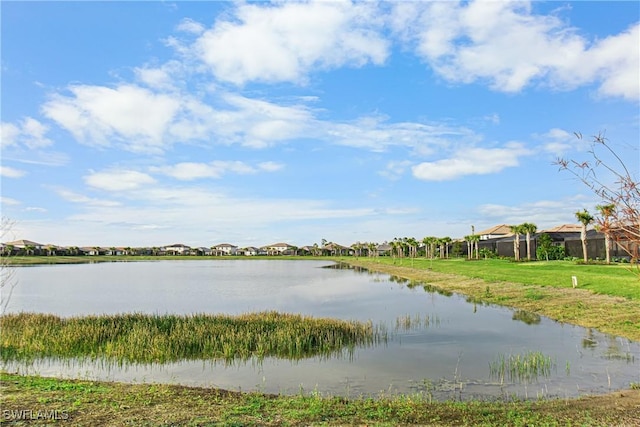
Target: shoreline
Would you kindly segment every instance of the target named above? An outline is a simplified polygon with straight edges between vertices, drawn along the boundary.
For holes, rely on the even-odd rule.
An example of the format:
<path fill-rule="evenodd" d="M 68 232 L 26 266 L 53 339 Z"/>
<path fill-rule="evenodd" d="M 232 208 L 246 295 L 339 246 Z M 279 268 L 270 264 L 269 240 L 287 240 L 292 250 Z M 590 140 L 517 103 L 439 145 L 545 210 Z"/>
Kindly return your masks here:
<path fill-rule="evenodd" d="M 519 309 L 544 316 L 561 323 L 567 323 L 587 328 L 592 328 L 604 333 L 626 338 L 632 341 L 640 342 L 640 301 L 599 294 L 584 289 L 560 288 L 511 282 L 492 282 L 477 278 L 472 278 L 462 275 L 436 272 L 425 269 L 419 269 L 401 265 L 390 265 L 369 260 L 341 259 L 339 261 L 349 265 L 417 281 L 443 291 L 458 293 L 478 303 L 494 304 L 515 309 Z"/>

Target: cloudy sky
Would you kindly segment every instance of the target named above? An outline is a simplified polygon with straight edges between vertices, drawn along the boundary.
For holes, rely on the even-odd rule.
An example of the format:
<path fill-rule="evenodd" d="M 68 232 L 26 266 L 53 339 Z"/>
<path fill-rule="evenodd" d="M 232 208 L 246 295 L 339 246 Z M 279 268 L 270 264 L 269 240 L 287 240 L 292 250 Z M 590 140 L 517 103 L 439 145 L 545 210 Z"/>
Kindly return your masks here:
<path fill-rule="evenodd" d="M 574 212 L 600 203 L 581 184 L 552 164 L 557 157 L 587 159 L 590 136 L 604 131 L 611 144 L 637 176 L 639 167 L 640 31 L 638 2 L 307 2 L 1 2 L 2 62 L 2 215 L 16 221 L 10 237 L 63 245 L 148 246 L 180 243 L 203 247 L 225 242 L 243 246 L 286 242 L 300 246 L 327 240 L 349 245 L 357 241 L 382 242 L 396 237 L 461 236 L 495 225 L 533 222 L 541 229 L 575 221 Z"/>

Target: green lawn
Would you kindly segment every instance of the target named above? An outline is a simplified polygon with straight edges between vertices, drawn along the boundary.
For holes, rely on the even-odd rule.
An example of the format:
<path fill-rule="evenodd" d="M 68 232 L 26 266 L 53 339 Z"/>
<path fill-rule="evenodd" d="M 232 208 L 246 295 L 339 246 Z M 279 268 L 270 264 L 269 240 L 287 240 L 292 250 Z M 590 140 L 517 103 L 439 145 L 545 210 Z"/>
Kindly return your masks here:
<path fill-rule="evenodd" d="M 572 261 L 551 261 L 517 262 L 501 259 L 474 260 L 470 261 L 465 259 L 429 260 L 421 258 L 411 259 L 378 258 L 376 262 L 383 264 L 411 267 L 424 270 L 429 269 L 435 272 L 452 274 L 481 279 L 488 282 L 507 282 L 563 288 L 572 288 L 572 276 L 576 276 L 578 280 L 578 288 L 590 290 L 594 293 L 640 300 L 640 273 L 636 267 L 629 264 L 613 264 L 609 265 L 599 264 L 578 264 Z"/>

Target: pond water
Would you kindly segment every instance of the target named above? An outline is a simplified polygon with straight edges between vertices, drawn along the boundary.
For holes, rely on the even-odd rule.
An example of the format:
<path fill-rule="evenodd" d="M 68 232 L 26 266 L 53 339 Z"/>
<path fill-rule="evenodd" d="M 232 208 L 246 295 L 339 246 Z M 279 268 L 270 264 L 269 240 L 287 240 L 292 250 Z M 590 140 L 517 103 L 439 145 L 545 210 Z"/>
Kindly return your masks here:
<path fill-rule="evenodd" d="M 31 364 L 5 363 L 3 367 L 6 371 L 52 376 L 138 382 L 158 382 L 288 394 L 316 391 L 324 394 L 356 396 L 420 392 L 432 399 L 471 399 L 566 397 L 605 392 L 629 387 L 631 382 L 640 382 L 640 343 L 502 307 L 475 304 L 458 295 L 443 295 L 421 285 L 414 286 L 385 274 L 339 268 L 327 261 L 237 260 L 190 260 L 19 267 L 15 272 L 18 282 L 6 311 L 50 312 L 63 316 L 133 312 L 152 313 L 222 313 L 233 314 L 269 310 L 343 319 L 369 321 L 387 328 L 390 336 L 386 343 L 358 349 L 348 356 L 331 358 L 313 358 L 296 361 L 268 358 L 259 363 L 255 360 L 227 365 L 223 362 L 190 361 L 161 365 L 112 366 L 103 362 L 41 360 Z M 525 380 L 497 375 L 494 370 L 501 359 L 529 352 L 540 352 L 552 364 L 543 375 Z"/>

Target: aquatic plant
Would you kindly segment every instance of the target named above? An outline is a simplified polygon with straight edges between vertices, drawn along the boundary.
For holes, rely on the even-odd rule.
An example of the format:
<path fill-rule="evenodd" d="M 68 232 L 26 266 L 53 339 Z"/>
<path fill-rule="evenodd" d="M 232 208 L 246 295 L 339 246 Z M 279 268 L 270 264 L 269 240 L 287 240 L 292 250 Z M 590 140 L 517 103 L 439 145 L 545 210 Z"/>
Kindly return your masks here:
<path fill-rule="evenodd" d="M 504 383 L 506 377 L 509 381 L 529 383 L 541 376 L 546 377 L 550 376 L 551 370 L 556 366 L 551 357 L 538 352 L 529 351 L 522 354 L 511 354 L 507 356 L 503 354 L 499 355 L 494 361 L 489 363 L 491 378 L 499 378 L 501 383 Z"/>
<path fill-rule="evenodd" d="M 396 317 L 395 330 L 398 331 L 407 331 L 418 330 L 424 328 L 428 328 L 434 326 L 439 326 L 441 321 L 439 316 L 435 314 L 429 315 L 425 314 L 424 319 L 420 314 L 416 314 L 412 316 L 409 314 L 404 315 Z"/>
<path fill-rule="evenodd" d="M 359 322 L 282 313 L 271 311 L 232 316 L 228 315 L 195 314 L 187 315 L 152 315 L 139 313 L 62 318 L 51 314 L 22 313 L 0 316 L 1 339 L 0 359 L 4 361 L 15 360 L 32 360 L 45 357 L 105 359 L 112 362 L 125 363 L 164 363 L 182 360 L 227 360 L 272 357 L 296 360 L 309 357 L 339 355 L 346 351 L 352 352 L 356 346 L 369 346 L 386 339 L 386 333 L 370 322 Z"/>

